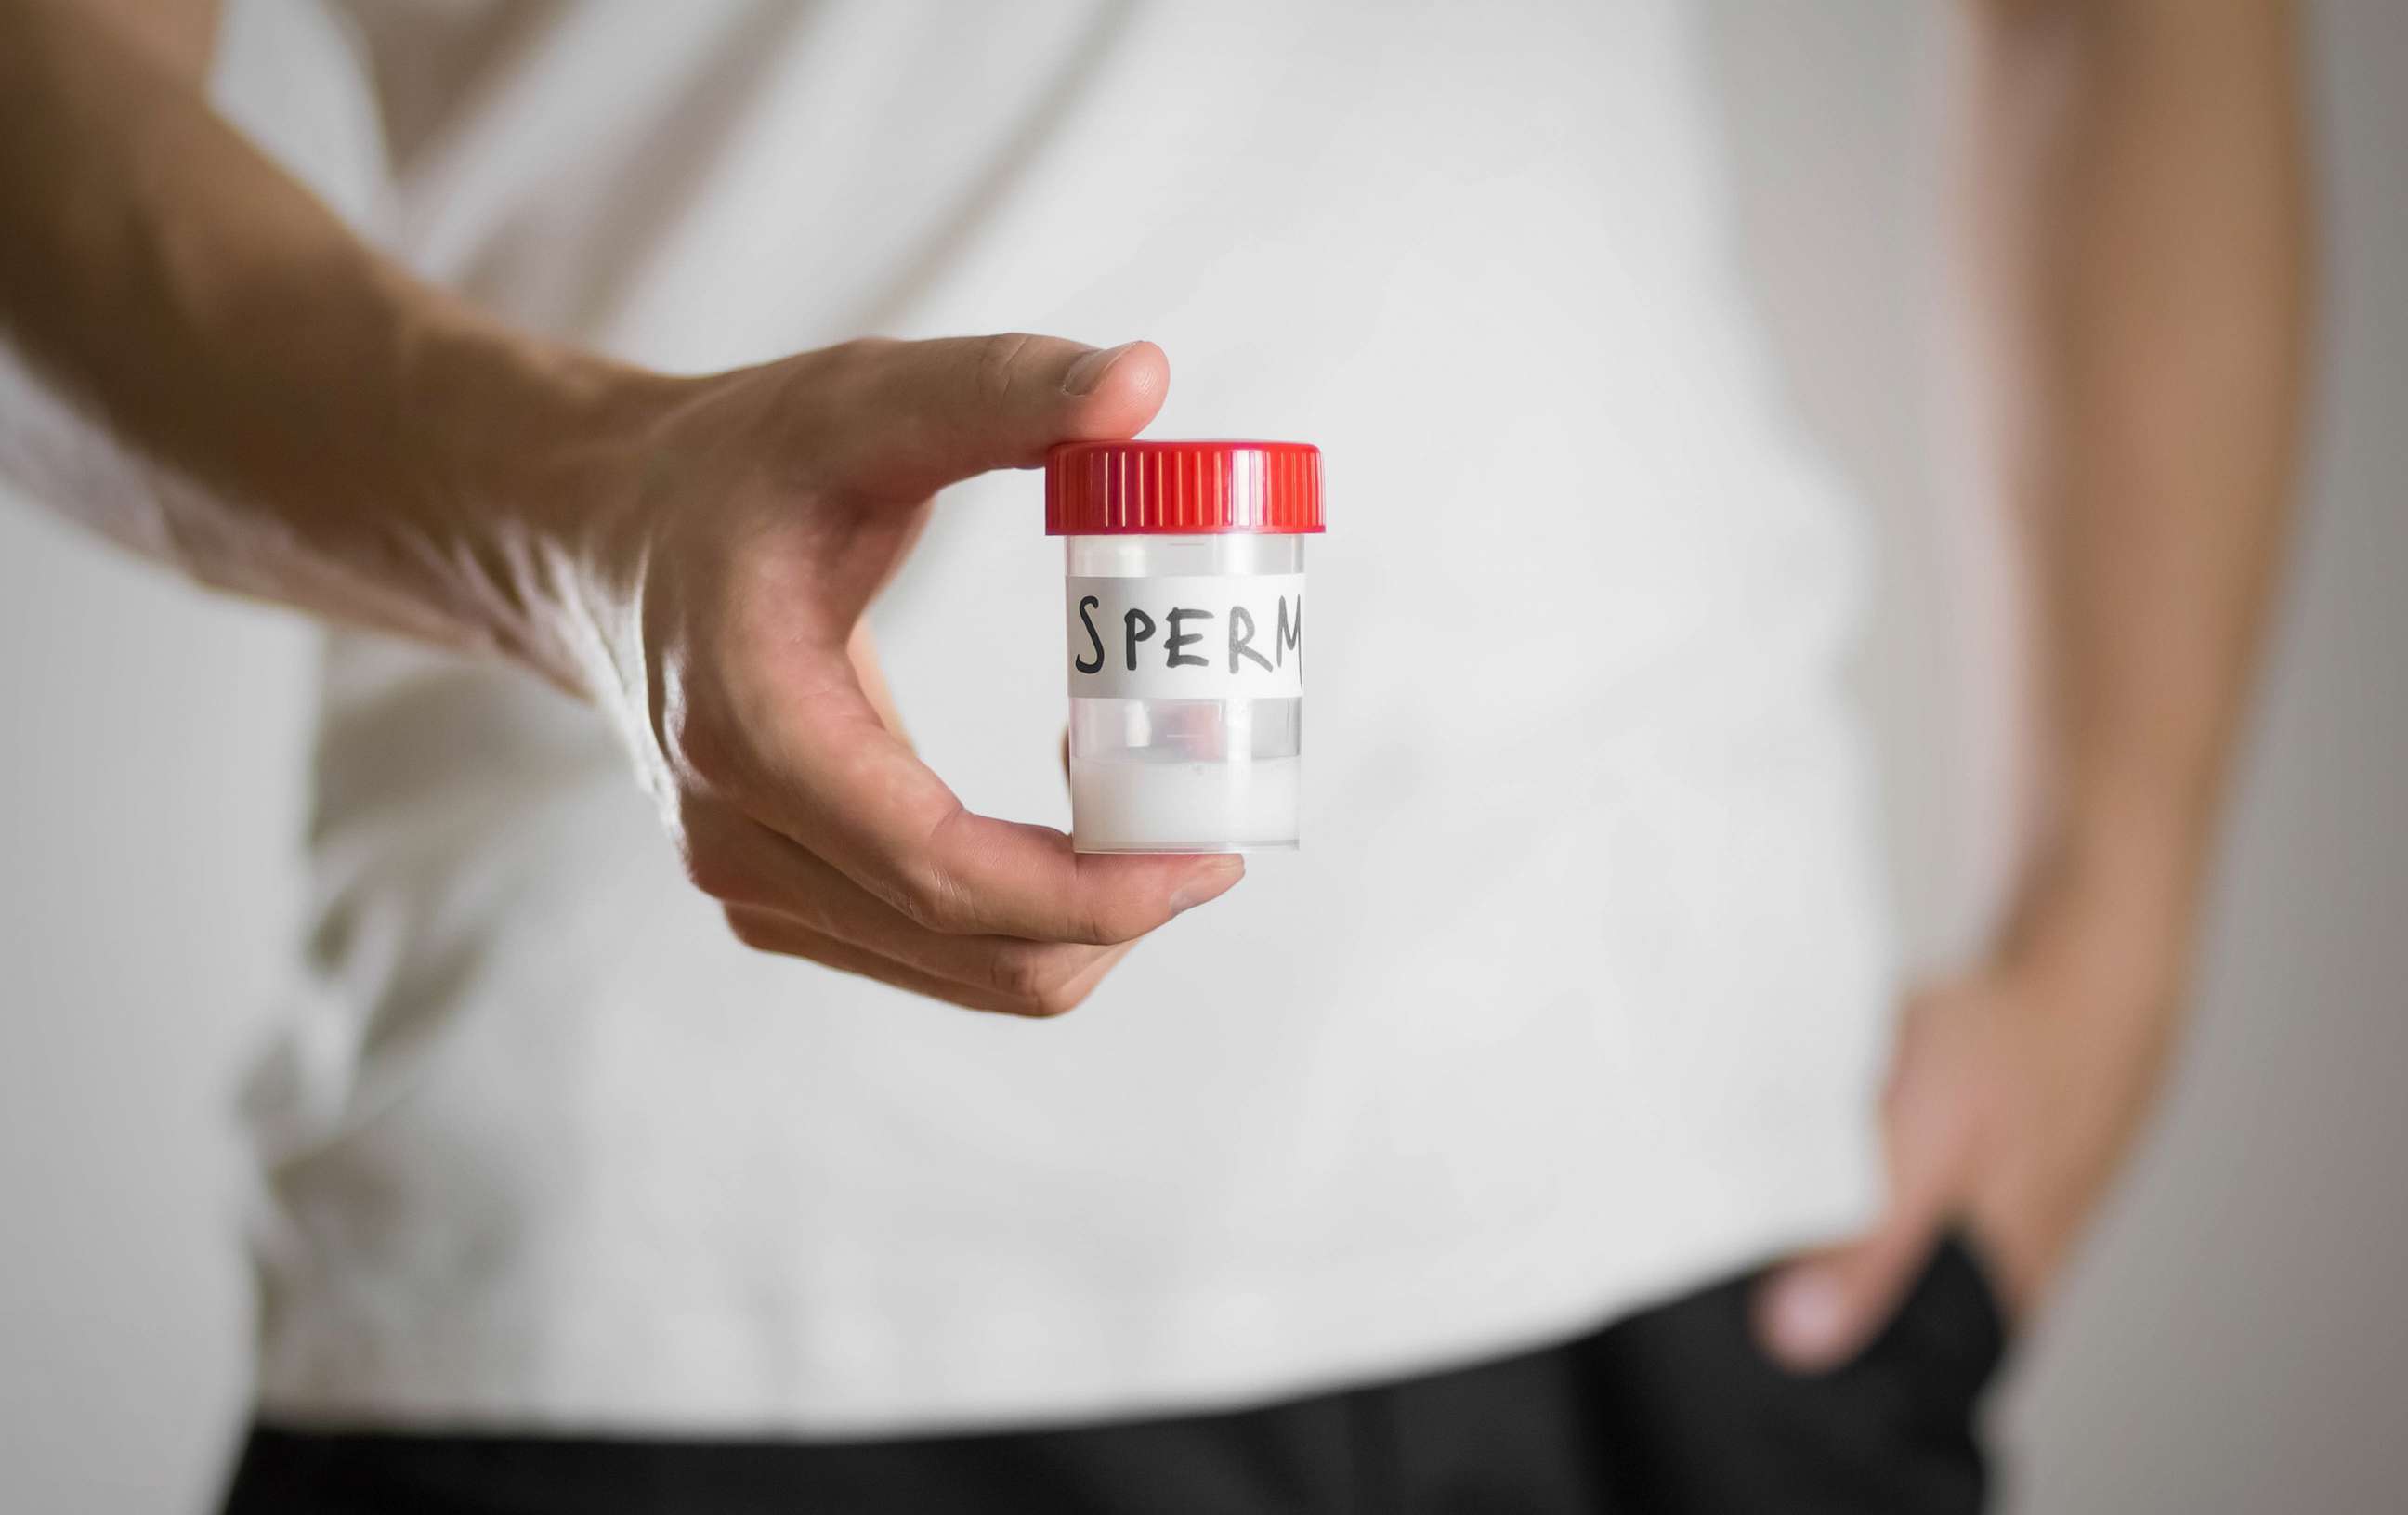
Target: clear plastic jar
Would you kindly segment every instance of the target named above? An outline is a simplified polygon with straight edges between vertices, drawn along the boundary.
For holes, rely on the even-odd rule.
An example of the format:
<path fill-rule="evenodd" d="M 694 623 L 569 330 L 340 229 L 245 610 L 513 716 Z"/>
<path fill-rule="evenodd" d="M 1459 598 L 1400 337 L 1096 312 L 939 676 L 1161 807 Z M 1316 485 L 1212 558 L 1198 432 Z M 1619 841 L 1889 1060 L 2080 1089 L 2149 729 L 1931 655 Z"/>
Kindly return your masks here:
<path fill-rule="evenodd" d="M 1319 453 L 1300 443 L 1069 443 L 1048 459 L 1049 528 L 1066 536 L 1066 616 L 1070 707 L 1068 744 L 1074 847 L 1088 852 L 1207 852 L 1293 848 L 1297 845 L 1303 710 L 1303 534 L 1320 530 Z"/>

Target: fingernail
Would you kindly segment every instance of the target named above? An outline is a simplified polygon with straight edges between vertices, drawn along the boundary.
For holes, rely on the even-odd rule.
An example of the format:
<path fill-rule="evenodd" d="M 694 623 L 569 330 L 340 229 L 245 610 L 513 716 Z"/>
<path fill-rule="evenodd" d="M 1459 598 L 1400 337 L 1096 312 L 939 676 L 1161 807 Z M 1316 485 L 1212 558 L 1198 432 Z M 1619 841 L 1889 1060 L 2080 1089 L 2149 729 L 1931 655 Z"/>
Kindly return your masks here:
<path fill-rule="evenodd" d="M 1089 351 L 1076 360 L 1066 372 L 1063 383 L 1065 393 L 1073 395 L 1083 395 L 1093 393 L 1100 384 L 1105 375 L 1114 363 L 1139 343 L 1132 341 L 1111 348 Z"/>
<path fill-rule="evenodd" d="M 1837 1282 L 1824 1272 L 1807 1268 L 1775 1280 L 1767 1320 L 1778 1353 L 1797 1365 L 1816 1366 L 1826 1364 L 1836 1355 L 1844 1323 L 1844 1300 Z"/>
<path fill-rule="evenodd" d="M 1175 891 L 1168 900 L 1169 912 L 1174 916 L 1216 897 L 1229 889 L 1244 875 L 1243 859 L 1234 853 L 1215 858 L 1200 868 Z"/>

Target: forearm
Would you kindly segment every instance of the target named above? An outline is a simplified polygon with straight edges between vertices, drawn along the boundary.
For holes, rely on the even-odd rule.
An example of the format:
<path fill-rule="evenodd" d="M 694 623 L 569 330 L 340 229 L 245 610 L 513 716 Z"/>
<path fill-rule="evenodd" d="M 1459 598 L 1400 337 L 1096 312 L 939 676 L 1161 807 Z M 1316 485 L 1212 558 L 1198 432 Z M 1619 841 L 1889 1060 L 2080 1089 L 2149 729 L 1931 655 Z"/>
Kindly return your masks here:
<path fill-rule="evenodd" d="M 108 524 L 212 583 L 455 645 L 497 647 L 563 679 L 572 676 L 559 624 L 546 610 L 561 512 L 573 508 L 583 453 L 614 435 L 608 413 L 639 377 L 523 336 L 413 280 L 362 244 L 325 207 L 209 111 L 193 69 L 96 8 L 16 0 L 0 11 L 0 326 L 46 378 L 172 480 Z M 126 510 L 127 502 L 64 502 L 89 515 Z"/>
<path fill-rule="evenodd" d="M 1969 245 L 1987 319 L 1989 401 L 2011 500 L 2027 529 L 2047 802 L 2038 863 L 2039 908 L 2107 921 L 2154 973 L 2179 974 L 2221 785 L 2282 548 L 2299 430 L 2310 259 L 2291 16 L 2278 0 L 2196 5 L 2184 0 L 1993 5 L 1971 16 L 1974 121 Z M 2141 997 L 2172 1004 L 2173 984 L 2134 985 Z"/>

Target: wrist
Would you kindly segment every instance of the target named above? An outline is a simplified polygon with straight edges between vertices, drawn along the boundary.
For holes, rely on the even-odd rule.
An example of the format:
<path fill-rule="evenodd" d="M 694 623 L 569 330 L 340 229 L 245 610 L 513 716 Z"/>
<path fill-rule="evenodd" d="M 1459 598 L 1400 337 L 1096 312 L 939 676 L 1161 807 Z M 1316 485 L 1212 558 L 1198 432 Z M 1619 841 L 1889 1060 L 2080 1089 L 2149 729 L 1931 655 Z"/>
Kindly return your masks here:
<path fill-rule="evenodd" d="M 2003 965 L 2036 972 L 2061 987 L 2051 998 L 2092 1008 L 2105 1008 L 2143 1025 L 2171 1022 L 2183 1001 L 2191 951 L 2198 892 L 2200 849 L 2187 833 L 2128 816 L 2063 829 L 2039 854 L 2027 879 L 2000 953 Z"/>
<path fill-rule="evenodd" d="M 432 591 L 467 645 L 508 658 L 576 693 L 593 694 L 598 677 L 597 655 L 612 640 L 604 622 L 622 597 L 605 546 L 609 527 L 638 492 L 648 436 L 681 381 L 493 325 L 472 315 L 447 313 L 411 337 L 403 367 L 404 507 L 382 550 L 390 558 L 416 558 L 433 572 Z"/>

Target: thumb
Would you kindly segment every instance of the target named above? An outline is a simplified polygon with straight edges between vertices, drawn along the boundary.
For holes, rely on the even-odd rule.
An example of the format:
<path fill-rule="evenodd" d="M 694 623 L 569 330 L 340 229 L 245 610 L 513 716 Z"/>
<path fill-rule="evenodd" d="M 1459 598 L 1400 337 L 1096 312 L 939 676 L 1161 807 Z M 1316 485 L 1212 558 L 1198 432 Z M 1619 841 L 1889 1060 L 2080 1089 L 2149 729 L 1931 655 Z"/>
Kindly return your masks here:
<path fill-rule="evenodd" d="M 868 493 L 903 500 L 921 500 L 943 486 L 997 468 L 1036 466 L 1055 442 L 1131 437 L 1154 418 L 1168 393 L 1168 364 L 1160 348 L 1142 340 L 1099 350 L 1058 337 L 1007 333 L 993 336 L 850 344 L 851 372 L 841 384 L 839 443 L 846 482 Z"/>
<path fill-rule="evenodd" d="M 1757 1286 L 1754 1312 L 1757 1336 L 1771 1356 L 1793 1372 L 1816 1373 L 1835 1368 L 1861 1352 L 1895 1315 L 1913 1281 L 1926 1266 L 1940 1239 L 1941 1217 L 1937 1205 L 1899 1205 L 1870 1234 L 1850 1243 L 1799 1257 L 1776 1268 Z"/>

